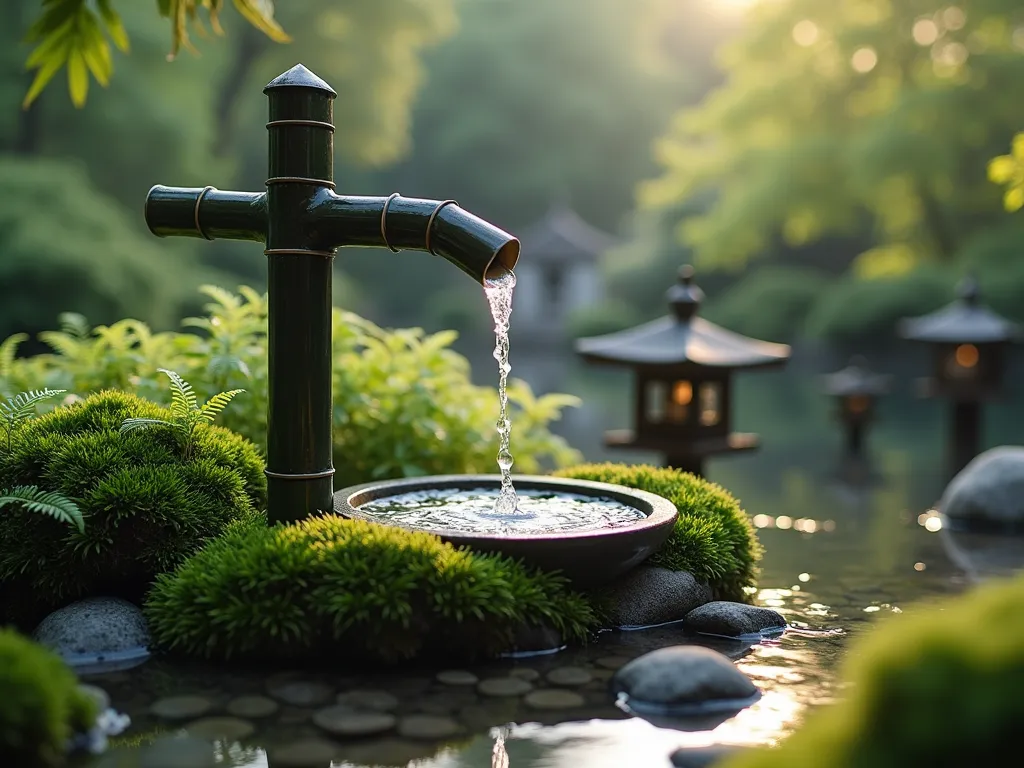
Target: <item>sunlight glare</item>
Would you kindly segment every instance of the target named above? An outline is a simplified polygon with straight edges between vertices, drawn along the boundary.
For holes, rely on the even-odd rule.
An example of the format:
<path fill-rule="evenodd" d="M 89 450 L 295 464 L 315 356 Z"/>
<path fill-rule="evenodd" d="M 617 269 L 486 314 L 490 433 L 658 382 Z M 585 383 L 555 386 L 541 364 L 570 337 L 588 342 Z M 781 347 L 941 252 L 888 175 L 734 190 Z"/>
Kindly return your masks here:
<path fill-rule="evenodd" d="M 793 28 L 792 33 L 792 37 L 797 44 L 804 47 L 808 47 L 814 44 L 819 38 L 819 28 L 814 22 L 808 19 L 804 19 L 796 24 Z"/>
<path fill-rule="evenodd" d="M 878 61 L 877 53 L 870 47 L 862 47 L 855 52 L 851 59 L 852 67 L 858 72 L 863 74 L 871 71 L 876 65 Z"/>

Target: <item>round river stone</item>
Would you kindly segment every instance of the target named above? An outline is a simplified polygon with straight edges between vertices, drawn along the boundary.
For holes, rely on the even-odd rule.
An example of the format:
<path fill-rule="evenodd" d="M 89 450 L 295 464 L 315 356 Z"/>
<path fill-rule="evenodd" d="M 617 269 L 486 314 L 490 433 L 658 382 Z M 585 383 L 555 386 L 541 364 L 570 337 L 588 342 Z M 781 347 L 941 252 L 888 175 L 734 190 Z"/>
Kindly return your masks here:
<path fill-rule="evenodd" d="M 592 677 L 591 673 L 584 669 L 576 667 L 564 667 L 551 670 L 546 677 L 547 681 L 553 685 L 559 686 L 572 687 L 585 685 L 591 681 Z"/>
<path fill-rule="evenodd" d="M 522 667 L 514 669 L 509 672 L 509 676 L 521 679 L 530 682 L 534 682 L 540 678 L 540 673 L 532 668 Z"/>
<path fill-rule="evenodd" d="M 509 697 L 520 696 L 527 693 L 533 689 L 532 684 L 525 680 L 515 677 L 507 677 L 503 678 L 490 678 L 482 680 L 477 687 L 479 692 L 485 696 L 498 697 Z"/>
<path fill-rule="evenodd" d="M 336 736 L 349 737 L 367 736 L 386 732 L 392 729 L 396 723 L 395 715 L 381 712 L 354 712 L 348 707 L 341 704 L 315 711 L 312 718 L 313 723 L 324 730 Z"/>
<path fill-rule="evenodd" d="M 398 724 L 398 734 L 403 737 L 413 739 L 433 740 L 447 738 L 459 732 L 462 727 L 450 717 L 425 715 L 411 715 L 400 720 Z"/>
<path fill-rule="evenodd" d="M 327 740 L 316 738 L 306 738 L 268 749 L 269 764 L 277 768 L 321 768 L 330 764 L 338 752 L 338 746 Z"/>
<path fill-rule="evenodd" d="M 479 678 L 471 672 L 463 670 L 446 670 L 438 673 L 436 679 L 443 684 L 453 686 L 470 686 L 475 685 L 479 682 Z"/>
<path fill-rule="evenodd" d="M 600 667 L 609 670 L 616 670 L 633 660 L 629 657 L 625 656 L 605 656 L 597 659 L 595 663 Z"/>
<path fill-rule="evenodd" d="M 261 718 L 270 716 L 276 713 L 280 708 L 277 702 L 267 697 L 258 695 L 244 695 L 231 700 L 225 709 L 230 715 L 243 718 Z"/>
<path fill-rule="evenodd" d="M 586 703 L 584 697 L 573 691 L 558 689 L 545 689 L 529 692 L 523 700 L 526 705 L 535 709 L 548 710 L 557 710 L 581 707 Z"/>
<path fill-rule="evenodd" d="M 182 720 L 200 717 L 208 712 L 213 706 L 212 702 L 205 697 L 192 695 L 182 695 L 160 699 L 153 703 L 150 710 L 153 715 L 166 720 Z"/>
<path fill-rule="evenodd" d="M 217 768 L 218 764 L 213 745 L 207 741 L 188 736 L 161 738 L 141 750 L 137 765 L 141 768 Z"/>
<path fill-rule="evenodd" d="M 297 680 L 278 684 L 273 686 L 268 686 L 268 692 L 277 699 L 296 706 L 316 706 L 324 703 L 330 699 L 334 692 L 332 687 L 324 683 Z"/>
<path fill-rule="evenodd" d="M 385 712 L 392 711 L 398 707 L 399 701 L 397 697 L 387 691 L 366 689 L 368 690 L 353 690 L 339 694 L 336 699 L 337 704 L 357 710 L 366 710 L 376 712 Z"/>
<path fill-rule="evenodd" d="M 212 741 L 224 740 L 231 742 L 243 740 L 255 732 L 255 726 L 246 720 L 235 717 L 211 717 L 194 721 L 185 726 L 187 732 L 191 736 Z"/>
<path fill-rule="evenodd" d="M 79 691 L 93 699 L 96 703 L 97 709 L 102 712 L 109 708 L 111 703 L 110 697 L 105 690 L 97 686 L 89 684 L 79 684 Z"/>

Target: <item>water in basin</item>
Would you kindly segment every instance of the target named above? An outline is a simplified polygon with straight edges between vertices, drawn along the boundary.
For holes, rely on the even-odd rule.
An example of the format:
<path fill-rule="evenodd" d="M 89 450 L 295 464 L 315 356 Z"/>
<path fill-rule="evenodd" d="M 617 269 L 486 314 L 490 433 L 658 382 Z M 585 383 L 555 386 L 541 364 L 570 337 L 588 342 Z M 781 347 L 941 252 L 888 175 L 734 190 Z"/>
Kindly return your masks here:
<path fill-rule="evenodd" d="M 640 510 L 611 498 L 588 496 L 571 493 L 521 489 L 517 494 L 518 506 L 513 512 L 503 514 L 495 508 L 501 490 L 493 488 L 449 489 L 416 490 L 360 505 L 359 510 L 383 523 L 411 529 L 481 534 L 526 535 L 627 527 L 646 517 Z"/>

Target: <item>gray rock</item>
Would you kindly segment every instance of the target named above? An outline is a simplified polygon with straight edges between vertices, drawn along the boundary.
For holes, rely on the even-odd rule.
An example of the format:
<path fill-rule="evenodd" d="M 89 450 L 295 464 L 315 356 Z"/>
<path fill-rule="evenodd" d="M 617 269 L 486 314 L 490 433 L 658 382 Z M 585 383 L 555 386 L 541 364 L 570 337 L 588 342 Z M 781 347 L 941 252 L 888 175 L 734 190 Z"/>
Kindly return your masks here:
<path fill-rule="evenodd" d="M 938 509 L 952 521 L 977 525 L 994 524 L 1020 528 L 1024 528 L 1024 447 L 1012 446 L 1001 446 L 982 453 L 973 460 L 950 481 L 939 502 Z"/>
<path fill-rule="evenodd" d="M 594 591 L 591 596 L 603 609 L 610 624 L 615 627 L 656 625 L 683 619 L 690 611 L 710 601 L 713 597 L 709 586 L 699 582 L 689 573 L 648 566 L 634 569 L 613 584 Z"/>
<path fill-rule="evenodd" d="M 709 768 L 740 752 L 742 748 L 726 745 L 716 745 L 700 748 L 681 748 L 675 751 L 670 757 L 672 764 L 676 768 Z"/>
<path fill-rule="evenodd" d="M 626 664 L 613 677 L 611 687 L 616 693 L 626 695 L 625 703 L 632 710 L 640 714 L 668 714 L 686 717 L 726 711 L 737 711 L 751 704 L 760 697 L 760 692 L 747 676 L 742 673 L 722 654 L 699 646 L 671 646 L 648 653 Z"/>
<path fill-rule="evenodd" d="M 150 631 L 140 608 L 119 598 L 94 597 L 75 602 L 50 614 L 34 630 L 33 639 L 57 652 L 68 665 L 80 672 L 97 672 L 131 668 L 149 659 Z"/>
<path fill-rule="evenodd" d="M 696 608 L 685 616 L 684 626 L 688 631 L 734 638 L 754 635 L 758 635 L 767 630 L 783 630 L 786 626 L 785 617 L 773 610 L 739 603 L 723 601 L 715 601 Z"/>

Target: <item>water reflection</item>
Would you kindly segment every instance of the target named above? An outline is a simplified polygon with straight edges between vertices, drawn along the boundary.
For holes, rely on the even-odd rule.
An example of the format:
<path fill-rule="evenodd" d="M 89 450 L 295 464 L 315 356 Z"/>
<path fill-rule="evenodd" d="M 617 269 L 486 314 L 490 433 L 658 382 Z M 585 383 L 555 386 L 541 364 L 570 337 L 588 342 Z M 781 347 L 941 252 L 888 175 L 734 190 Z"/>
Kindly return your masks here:
<path fill-rule="evenodd" d="M 520 674 L 541 680 L 552 668 L 570 666 L 589 669 L 594 680 L 578 689 L 586 706 L 564 711 L 537 711 L 517 699 L 495 699 L 437 689 L 432 669 L 394 675 L 315 675 L 337 689 L 376 688 L 393 692 L 400 701 L 397 717 L 430 710 L 456 719 L 465 730 L 455 741 L 416 741 L 395 737 L 341 743 L 328 740 L 309 723 L 310 707 L 284 707 L 277 723 L 262 723 L 247 752 L 222 748 L 223 765 L 274 768 L 296 764 L 275 758 L 276 747 L 307 743 L 331 750 L 331 759 L 308 765 L 320 767 L 413 766 L 417 768 L 665 768 L 670 753 L 683 746 L 774 744 L 800 725 L 810 709 L 827 704 L 843 692 L 836 674 L 849 639 L 901 612 L 912 612 L 920 601 L 961 591 L 972 581 L 1008 572 L 1024 564 L 1024 540 L 954 532 L 931 510 L 942 489 L 942 425 L 929 405 L 895 394 L 882 403 L 879 423 L 871 434 L 871 464 L 843 469 L 840 436 L 813 376 L 796 370 L 739 381 L 736 427 L 763 434 L 761 453 L 709 463 L 708 476 L 734 493 L 750 513 L 765 551 L 755 602 L 781 612 L 791 627 L 783 636 L 758 642 L 703 638 L 697 640 L 729 656 L 764 692 L 759 702 L 722 722 L 658 724 L 616 710 L 607 683 L 619 665 L 648 651 L 688 640 L 676 624 L 640 631 L 603 633 L 593 645 L 539 658 L 505 661 L 473 669 L 480 677 Z M 585 397 L 585 407 L 569 413 L 560 430 L 592 460 L 640 461 L 657 457 L 609 451 L 602 446 L 602 432 L 629 423 L 628 378 L 563 363 L 542 368 L 547 381 L 533 382 L 538 391 L 570 391 Z M 257 671 L 227 675 L 205 667 L 191 672 L 158 661 L 106 684 L 118 708 L 129 712 L 143 730 L 153 725 L 145 713 L 155 697 L 200 691 L 221 702 L 231 695 L 265 693 L 266 675 Z M 1009 418 L 1009 405 L 993 408 L 988 439 L 1008 443 L 1024 419 Z M 103 766 L 141 766 L 138 750 L 124 748 Z M 516 371 L 529 373 L 530 362 L 516 357 Z"/>

